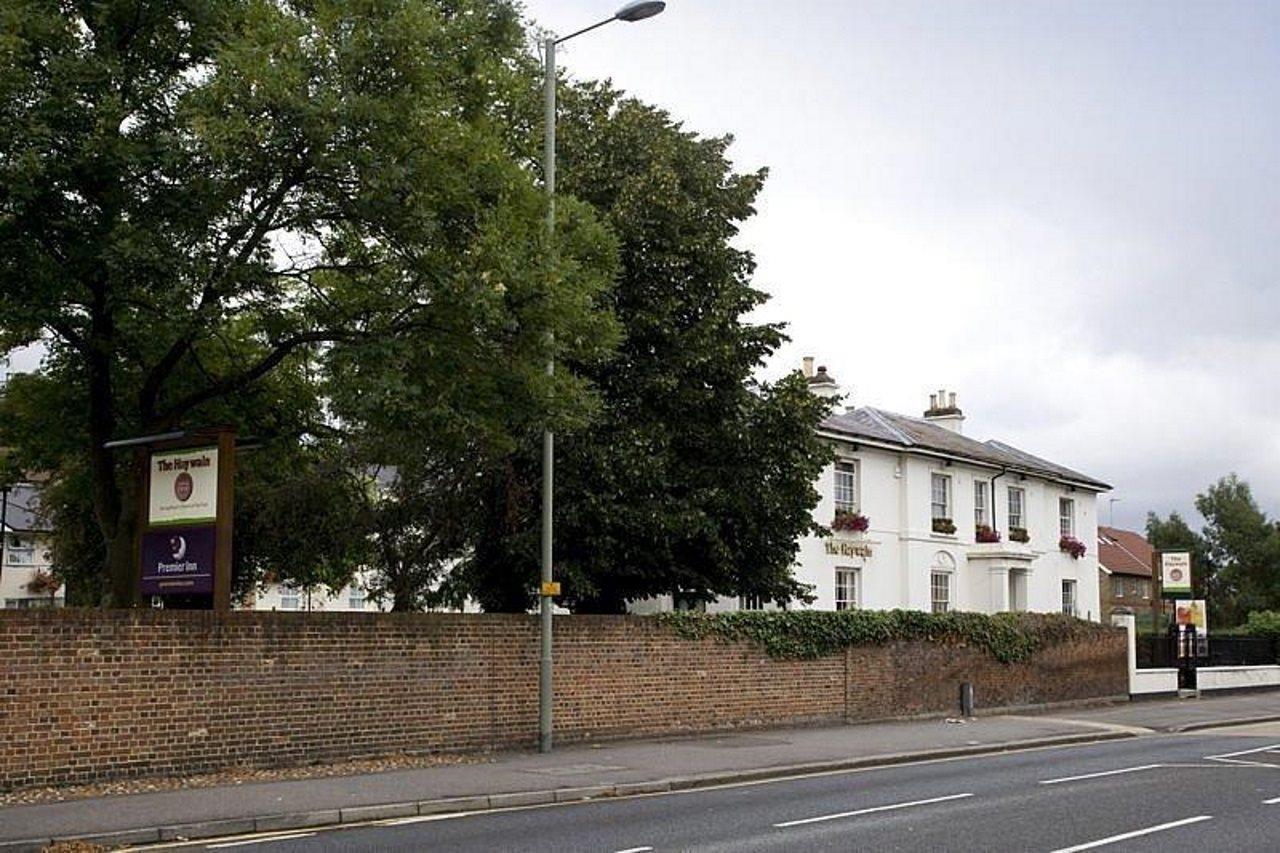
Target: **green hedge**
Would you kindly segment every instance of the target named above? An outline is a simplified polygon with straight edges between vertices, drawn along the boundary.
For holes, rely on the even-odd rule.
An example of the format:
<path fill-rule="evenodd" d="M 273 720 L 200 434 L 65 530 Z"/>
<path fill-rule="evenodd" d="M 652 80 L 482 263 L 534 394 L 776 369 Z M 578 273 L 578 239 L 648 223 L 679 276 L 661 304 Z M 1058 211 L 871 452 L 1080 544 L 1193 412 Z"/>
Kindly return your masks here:
<path fill-rule="evenodd" d="M 970 645 L 984 649 L 998 661 L 1012 663 L 1026 660 L 1040 650 L 1063 642 L 1111 633 L 1115 629 L 1061 614 L 1004 613 L 991 615 L 965 612 L 937 614 L 906 610 L 877 611 L 863 610 L 836 612 L 803 610 L 775 612 L 744 611 L 715 614 L 676 612 L 659 614 L 656 619 L 687 639 L 715 638 L 725 642 L 749 641 L 763 647 L 771 657 L 782 659 L 809 659 L 825 656 L 852 647 L 912 640 Z"/>
<path fill-rule="evenodd" d="M 1280 612 L 1274 611 L 1254 611 L 1249 614 L 1242 632 L 1250 636 L 1273 637 L 1280 637 Z"/>

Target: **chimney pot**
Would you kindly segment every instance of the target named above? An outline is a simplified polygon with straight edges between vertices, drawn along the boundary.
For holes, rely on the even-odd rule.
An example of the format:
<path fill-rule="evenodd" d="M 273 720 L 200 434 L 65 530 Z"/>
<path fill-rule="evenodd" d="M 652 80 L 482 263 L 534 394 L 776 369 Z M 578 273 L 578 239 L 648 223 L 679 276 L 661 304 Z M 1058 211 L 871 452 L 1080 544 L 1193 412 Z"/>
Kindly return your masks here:
<path fill-rule="evenodd" d="M 827 366 L 819 366 L 817 369 L 817 373 L 820 375 L 827 373 Z"/>
<path fill-rule="evenodd" d="M 935 410 L 937 407 L 937 394 L 935 393 L 930 395 L 930 404 L 929 406 L 930 410 Z"/>
<path fill-rule="evenodd" d="M 810 356 L 805 356 L 802 361 L 803 369 L 803 375 L 806 377 L 812 377 L 814 372 L 814 357 Z"/>
<path fill-rule="evenodd" d="M 956 408 L 956 392 L 949 392 L 948 403 L 948 408 Z"/>

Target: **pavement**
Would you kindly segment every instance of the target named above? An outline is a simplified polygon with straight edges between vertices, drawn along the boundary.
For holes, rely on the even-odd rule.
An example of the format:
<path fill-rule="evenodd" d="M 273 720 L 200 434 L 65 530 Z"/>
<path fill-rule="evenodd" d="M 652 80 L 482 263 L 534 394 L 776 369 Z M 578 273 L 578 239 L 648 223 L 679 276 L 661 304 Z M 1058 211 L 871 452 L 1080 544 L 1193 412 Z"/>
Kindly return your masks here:
<path fill-rule="evenodd" d="M 963 721 L 925 720 L 734 732 L 694 737 L 567 745 L 547 755 L 525 752 L 500 753 L 485 763 L 451 765 L 359 775 L 122 795 L 0 809 L 0 851 L 36 849 L 54 839 L 86 838 L 109 845 L 138 844 L 318 827 L 691 789 L 797 775 L 1104 740 L 1125 739 L 1280 718 L 1280 691 L 1191 700 L 1160 700 L 1012 715 L 982 716 Z"/>

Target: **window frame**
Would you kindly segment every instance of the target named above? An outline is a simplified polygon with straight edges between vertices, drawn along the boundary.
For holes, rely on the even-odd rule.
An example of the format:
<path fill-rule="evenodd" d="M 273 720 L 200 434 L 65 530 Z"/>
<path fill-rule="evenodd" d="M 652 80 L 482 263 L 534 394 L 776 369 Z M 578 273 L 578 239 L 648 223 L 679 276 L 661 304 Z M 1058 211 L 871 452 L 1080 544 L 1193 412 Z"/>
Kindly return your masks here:
<path fill-rule="evenodd" d="M 1059 517 L 1060 535 L 1066 537 L 1074 537 L 1076 528 L 1075 521 L 1075 502 L 1073 498 L 1059 496 Z"/>
<path fill-rule="evenodd" d="M 857 567 L 842 566 L 835 568 L 835 608 L 837 612 L 861 609 L 862 605 L 861 574 L 861 569 Z M 842 591 L 851 592 L 851 597 L 842 599 L 841 595 Z M 842 575 L 851 580 L 850 584 L 842 583 Z"/>
<path fill-rule="evenodd" d="M 987 516 L 989 511 L 988 500 L 989 483 L 981 478 L 974 478 L 974 518 L 975 528 L 983 526 L 993 526 Z"/>
<path fill-rule="evenodd" d="M 953 519 L 952 509 L 953 505 L 952 479 L 950 475 L 934 471 L 936 472 L 931 472 L 931 520 L 942 519 Z M 941 504 L 944 511 L 939 515 L 937 509 L 940 505 L 937 499 L 936 487 L 940 482 L 943 486 L 943 500 Z"/>
<path fill-rule="evenodd" d="M 839 459 L 834 463 L 833 476 L 833 498 L 835 511 L 860 512 L 860 467 L 855 459 Z M 850 479 L 845 488 L 848 492 L 848 500 L 842 500 L 841 495 L 842 490 L 841 481 L 842 474 Z"/>
<path fill-rule="evenodd" d="M 1061 609 L 1064 614 L 1074 616 L 1078 615 L 1078 582 L 1074 579 L 1067 579 L 1063 578 L 1061 582 Z M 1068 600 L 1070 604 L 1070 609 L 1068 609 Z"/>
<path fill-rule="evenodd" d="M 935 569 L 930 570 L 930 613 L 946 613 L 952 611 L 952 593 L 953 589 L 952 578 L 952 572 Z M 946 594 L 940 600 L 938 593 L 940 589 Z M 938 580 L 942 581 L 941 586 Z"/>
<path fill-rule="evenodd" d="M 1023 529 L 1027 528 L 1025 511 L 1026 507 L 1026 488 L 1017 486 L 1007 486 L 1007 513 L 1006 528 L 1011 531 L 1016 528 Z M 1018 512 L 1014 512 L 1014 494 L 1018 495 Z M 1014 523 L 1015 517 L 1019 523 Z"/>
<path fill-rule="evenodd" d="M 738 610 L 743 611 L 759 612 L 766 610 L 765 606 L 768 602 L 760 595 L 740 595 L 738 602 Z"/>
<path fill-rule="evenodd" d="M 280 610 L 298 611 L 302 609 L 302 603 L 301 590 L 286 585 L 282 585 L 279 589 L 280 605 Z M 286 600 L 293 601 L 292 606 L 286 604 Z"/>
<path fill-rule="evenodd" d="M 351 587 L 348 592 L 348 609 L 357 612 L 362 612 L 366 610 L 367 602 L 367 594 L 364 589 L 357 587 Z"/>

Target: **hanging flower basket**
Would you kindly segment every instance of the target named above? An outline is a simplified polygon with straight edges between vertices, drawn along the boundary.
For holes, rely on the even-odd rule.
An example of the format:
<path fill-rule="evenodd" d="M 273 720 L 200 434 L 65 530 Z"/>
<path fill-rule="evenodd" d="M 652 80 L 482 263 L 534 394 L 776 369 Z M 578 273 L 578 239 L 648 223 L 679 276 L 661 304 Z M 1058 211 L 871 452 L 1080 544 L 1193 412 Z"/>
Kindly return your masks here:
<path fill-rule="evenodd" d="M 955 533 L 957 529 L 953 520 L 949 518 L 940 518 L 932 519 L 932 532 L 950 535 Z"/>
<path fill-rule="evenodd" d="M 26 585 L 26 590 L 34 595 L 53 597 L 62 586 L 61 582 L 51 573 L 42 570 L 37 572 Z"/>
<path fill-rule="evenodd" d="M 1001 542 L 1001 534 L 996 530 L 989 526 L 990 525 L 978 525 L 975 530 L 975 540 L 979 543 L 997 543 Z"/>
<path fill-rule="evenodd" d="M 1059 546 L 1060 550 L 1071 555 L 1073 559 L 1079 559 L 1085 556 L 1087 549 L 1084 543 L 1072 536 L 1062 536 L 1059 542 Z"/>
<path fill-rule="evenodd" d="M 1009 538 L 1011 542 L 1028 543 L 1030 538 L 1026 528 L 1020 527 L 1011 527 L 1009 531 Z"/>
<path fill-rule="evenodd" d="M 869 529 L 869 518 L 856 511 L 837 509 L 831 526 L 834 531 L 865 532 Z"/>

